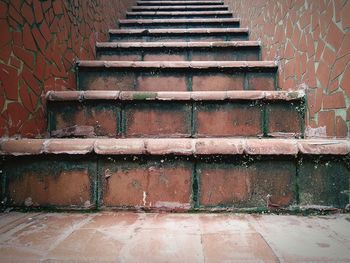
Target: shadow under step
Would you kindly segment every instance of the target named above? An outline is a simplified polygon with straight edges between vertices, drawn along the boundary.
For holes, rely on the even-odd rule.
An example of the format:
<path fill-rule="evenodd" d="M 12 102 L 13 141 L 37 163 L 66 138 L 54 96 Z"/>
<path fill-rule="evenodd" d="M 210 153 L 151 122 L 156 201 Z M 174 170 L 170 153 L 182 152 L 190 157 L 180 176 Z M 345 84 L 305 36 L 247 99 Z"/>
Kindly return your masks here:
<path fill-rule="evenodd" d="M 202 41 L 221 41 L 244 40 L 248 40 L 249 36 L 249 30 L 246 28 L 199 28 L 195 29 L 113 29 L 109 30 L 110 41 L 136 41 L 155 42 L 153 41 L 162 42 L 169 42 L 174 41 L 179 42 Z"/>
<path fill-rule="evenodd" d="M 182 211 L 193 210 L 218 211 L 264 211 L 268 210 L 297 211 L 299 206 L 329 206 L 344 208 L 349 202 L 348 196 L 344 193 L 348 190 L 350 173 L 347 161 L 350 151 L 349 140 L 239 139 L 207 138 L 209 139 L 38 139 L 4 140 L 0 141 L 2 176 L 0 191 L 1 200 L 5 200 L 3 204 L 9 207 L 69 209 L 114 209 Z"/>
<path fill-rule="evenodd" d="M 255 61 L 260 60 L 260 42 L 256 41 L 227 41 L 225 42 L 118 42 L 102 42 L 96 44 L 96 51 L 97 59 L 101 60 L 120 61 L 203 61 Z"/>
<path fill-rule="evenodd" d="M 252 137 L 261 137 L 282 136 L 291 138 L 302 136 L 305 111 L 305 94 L 301 91 L 292 92 L 276 91 L 267 92 L 263 91 L 193 92 L 162 92 L 98 91 L 70 91 L 58 92 L 53 91 L 46 93 L 50 135 L 58 137 L 78 136 L 71 127 L 76 127 L 80 133 L 79 127 L 87 128 L 87 134 L 80 134 L 87 138 L 92 134 L 97 136 L 120 137 L 231 137 L 237 136 Z"/>
<path fill-rule="evenodd" d="M 232 12 L 228 11 L 179 11 L 175 12 L 149 11 L 146 11 L 142 12 L 127 12 L 126 14 L 126 18 L 129 19 L 163 19 L 168 18 L 166 19 L 187 18 L 189 19 L 194 18 L 232 18 L 233 16 Z"/>
<path fill-rule="evenodd" d="M 199 61 L 164 62 L 160 61 L 152 61 L 147 62 L 141 61 L 81 61 L 77 63 L 77 77 L 79 90 L 114 90 L 147 91 L 209 91 L 244 90 L 277 90 L 277 74 L 278 66 L 276 62 L 272 61 L 221 61 L 217 62 Z"/>

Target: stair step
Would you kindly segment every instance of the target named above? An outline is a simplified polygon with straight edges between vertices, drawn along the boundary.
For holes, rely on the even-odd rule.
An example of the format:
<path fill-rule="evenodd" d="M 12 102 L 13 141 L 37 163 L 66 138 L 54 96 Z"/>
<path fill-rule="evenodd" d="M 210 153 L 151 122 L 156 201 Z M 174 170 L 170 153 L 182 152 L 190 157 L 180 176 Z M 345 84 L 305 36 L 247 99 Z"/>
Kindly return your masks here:
<path fill-rule="evenodd" d="M 228 11 L 182 11 L 172 12 L 152 11 L 148 11 L 143 12 L 127 12 L 125 16 L 129 19 L 149 19 L 166 18 L 170 19 L 175 18 L 232 18 L 233 16 L 232 12 Z"/>
<path fill-rule="evenodd" d="M 110 91 L 70 91 L 56 92 L 52 91 L 47 93 L 49 124 L 49 131 L 52 137 L 53 133 L 64 138 L 71 127 L 92 127 L 87 130 L 89 136 L 93 131 L 97 136 L 120 137 L 199 137 L 266 136 L 279 136 L 300 137 L 302 133 L 304 116 L 304 104 L 305 94 L 301 91 L 294 92 L 276 91 L 267 92 L 263 91 L 195 92 L 150 92 Z M 75 136 L 71 132 L 68 136 Z"/>
<path fill-rule="evenodd" d="M 121 29 L 134 28 L 142 28 L 146 29 L 157 28 L 201 28 L 205 27 L 218 28 L 227 27 L 225 28 L 231 27 L 235 28 L 239 27 L 240 23 L 240 19 L 236 18 L 210 18 L 206 19 L 125 19 L 119 20 L 119 26 Z"/>
<path fill-rule="evenodd" d="M 143 91 L 206 91 L 210 90 L 215 91 L 238 90 L 276 90 L 277 86 L 276 81 L 278 67 L 276 62 L 272 61 L 221 61 L 217 62 L 201 61 L 162 62 L 156 61 L 149 62 L 131 61 L 82 61 L 77 62 L 78 72 L 78 90 L 120 90 Z"/>
<path fill-rule="evenodd" d="M 256 61 L 260 59 L 260 41 L 226 41 L 224 42 L 117 42 L 102 42 L 96 44 L 96 49 L 97 59 L 103 60 L 124 61 L 130 60 L 135 61 L 192 61 L 190 60 L 198 61 L 202 60 L 209 61 Z"/>
<path fill-rule="evenodd" d="M 197 5 L 184 5 L 182 6 L 134 6 L 130 9 L 133 11 L 183 11 L 228 11 L 228 9 L 229 9 L 227 5 L 217 5 L 219 6 L 211 5 L 201 5 L 203 6 Z"/>
<path fill-rule="evenodd" d="M 137 5 L 140 6 L 176 6 L 193 5 L 208 6 L 215 5 L 213 6 L 220 5 L 224 5 L 224 1 L 195 1 L 191 0 L 193 1 L 137 1 Z"/>
<path fill-rule="evenodd" d="M 244 40 L 248 40 L 249 32 L 248 28 L 197 28 L 195 29 L 128 29 L 113 29 L 109 30 L 110 41 L 140 41 L 149 42 L 158 41 L 162 42 L 177 41 L 181 42 L 200 41 L 221 41 Z"/>
<path fill-rule="evenodd" d="M 346 164 L 350 151 L 349 140 L 244 139 L 210 138 L 206 139 L 46 139 L 3 140 L 0 144 L 0 149 L 2 156 L 2 184 L 1 200 L 7 200 L 7 205 L 13 207 L 34 206 L 72 209 L 109 208 L 180 211 L 192 209 L 200 209 L 209 210 L 213 207 L 224 209 L 231 208 L 262 209 L 272 203 L 277 207 L 288 210 L 288 205 L 326 205 L 344 208 L 348 201 L 348 197 L 341 193 L 349 187 L 350 172 Z"/>

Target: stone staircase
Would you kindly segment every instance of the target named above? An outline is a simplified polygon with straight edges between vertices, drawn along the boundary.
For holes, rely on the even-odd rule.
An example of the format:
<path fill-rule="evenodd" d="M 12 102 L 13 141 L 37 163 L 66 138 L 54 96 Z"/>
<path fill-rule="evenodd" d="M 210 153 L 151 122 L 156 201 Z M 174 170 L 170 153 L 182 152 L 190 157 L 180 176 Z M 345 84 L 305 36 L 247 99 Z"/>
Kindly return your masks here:
<path fill-rule="evenodd" d="M 350 143 L 346 140 L 304 138 L 305 91 L 281 91 L 278 87 L 278 64 L 273 61 L 261 61 L 260 42 L 250 41 L 248 28 L 240 28 L 240 20 L 234 17 L 222 0 L 190 0 L 154 1 L 140 0 L 126 15 L 126 19 L 119 22 L 120 29 L 110 29 L 110 42 L 96 44 L 97 61 L 77 61 L 77 91 L 51 91 L 46 94 L 49 139 L 2 139 L 0 144 L 1 158 L 1 196 L 5 207 L 38 207 L 70 209 L 113 209 L 182 211 L 195 210 L 233 211 L 296 210 L 306 207 L 324 209 L 334 207 L 343 209 L 348 204 Z"/>

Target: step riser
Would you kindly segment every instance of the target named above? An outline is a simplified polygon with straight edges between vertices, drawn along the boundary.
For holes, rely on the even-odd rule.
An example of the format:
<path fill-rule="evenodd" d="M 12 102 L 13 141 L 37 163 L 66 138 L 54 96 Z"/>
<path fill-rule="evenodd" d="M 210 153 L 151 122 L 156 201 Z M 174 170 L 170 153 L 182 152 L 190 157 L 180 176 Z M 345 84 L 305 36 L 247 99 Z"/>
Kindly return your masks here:
<path fill-rule="evenodd" d="M 166 23 L 159 23 L 155 24 L 151 23 L 144 23 L 140 24 L 136 23 L 120 23 L 119 25 L 120 29 L 138 29 L 142 28 L 149 29 L 163 29 L 170 28 L 174 29 L 175 28 L 179 29 L 196 28 L 208 28 L 206 27 L 213 28 L 239 28 L 240 24 L 239 22 L 214 22 L 192 23 L 187 22 L 175 23 L 168 23 L 164 22 Z"/>
<path fill-rule="evenodd" d="M 266 136 L 278 133 L 291 133 L 298 137 L 302 134 L 304 112 L 298 110 L 302 105 L 301 101 L 273 102 L 251 101 L 211 102 L 207 101 L 199 102 L 186 102 L 130 101 L 118 102 L 112 100 L 108 101 L 62 102 L 48 101 L 49 128 L 50 134 L 54 131 L 74 126 L 93 126 L 96 136 L 121 137 L 224 137 L 242 136 L 249 137 Z"/>
<path fill-rule="evenodd" d="M 110 34 L 110 42 L 133 42 L 131 41 L 139 42 L 141 41 L 146 42 L 183 42 L 200 41 L 204 42 L 223 41 L 247 40 L 249 39 L 248 33 L 237 33 L 233 34 L 227 33 L 221 33 L 213 35 L 203 34 L 197 34 L 193 35 L 185 34 L 184 35 L 180 34 L 170 34 L 168 35 L 164 34 L 150 35 L 146 36 L 141 34 L 139 35 L 135 35 L 131 36 L 126 34 L 125 35 L 117 34 L 119 35 L 114 34 Z"/>
<path fill-rule="evenodd" d="M 191 19 L 205 18 L 203 19 L 210 18 L 231 18 L 234 16 L 233 15 L 229 13 L 227 14 L 197 14 L 189 15 L 179 14 L 175 15 L 157 14 L 153 15 L 151 14 L 143 15 L 131 14 L 127 14 L 126 17 L 128 19 Z"/>
<path fill-rule="evenodd" d="M 260 60 L 260 47 L 250 48 L 245 47 L 241 48 L 211 48 L 207 49 L 203 48 L 189 49 L 169 48 L 160 48 L 158 49 L 154 48 L 150 49 L 143 47 L 144 48 L 111 49 L 105 49 L 97 48 L 97 59 L 101 60 L 116 61 L 124 61 L 128 60 L 137 61 L 204 61 L 255 61 Z"/>
<path fill-rule="evenodd" d="M 344 208 L 348 201 L 348 197 L 340 192 L 348 188 L 350 175 L 345 159 L 329 156 L 306 158 L 302 156 L 285 158 L 278 156 L 265 157 L 257 156 L 248 159 L 241 157 L 219 157 L 215 159 L 158 157 L 137 156 L 126 158 L 122 156 L 98 156 L 46 155 L 45 159 L 38 157 L 21 157 L 14 159 L 7 159 L 3 164 L 4 183 L 2 200 L 7 199 L 7 204 L 11 207 L 25 206 L 25 202 L 36 206 L 74 209 L 81 208 L 117 208 L 166 210 L 181 211 L 193 208 L 202 208 L 206 209 L 231 207 L 238 208 L 266 208 L 266 198 L 269 194 L 273 203 L 282 206 L 295 204 L 306 205 L 328 205 Z"/>
<path fill-rule="evenodd" d="M 110 90 L 133 91 L 204 91 L 251 90 L 276 90 L 277 79 L 276 72 L 232 72 L 204 71 L 200 72 L 188 69 L 180 70 L 164 71 L 145 69 L 142 71 L 132 69 L 133 71 L 122 69 L 114 69 L 88 70 L 79 68 L 78 75 L 78 90 Z"/>
<path fill-rule="evenodd" d="M 135 12 L 152 11 L 159 11 L 172 12 L 191 11 L 228 11 L 228 7 L 226 6 L 157 6 L 133 6 L 131 10 Z"/>

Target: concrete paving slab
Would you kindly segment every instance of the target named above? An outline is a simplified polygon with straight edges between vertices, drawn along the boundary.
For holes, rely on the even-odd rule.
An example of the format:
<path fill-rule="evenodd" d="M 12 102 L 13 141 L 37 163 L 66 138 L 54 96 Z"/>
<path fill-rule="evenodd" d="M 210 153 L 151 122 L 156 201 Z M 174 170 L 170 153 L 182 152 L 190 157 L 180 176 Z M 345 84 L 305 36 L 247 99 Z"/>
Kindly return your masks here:
<path fill-rule="evenodd" d="M 350 262 L 350 214 L 343 214 L 305 217 L 301 216 L 275 215 L 221 214 L 169 214 L 118 212 L 82 213 L 25 213 L 11 212 L 0 214 L 0 262 Z"/>

